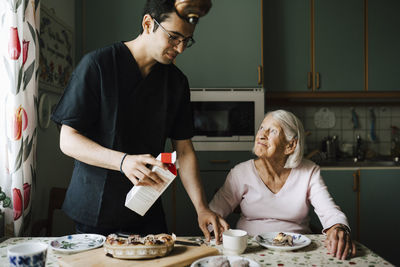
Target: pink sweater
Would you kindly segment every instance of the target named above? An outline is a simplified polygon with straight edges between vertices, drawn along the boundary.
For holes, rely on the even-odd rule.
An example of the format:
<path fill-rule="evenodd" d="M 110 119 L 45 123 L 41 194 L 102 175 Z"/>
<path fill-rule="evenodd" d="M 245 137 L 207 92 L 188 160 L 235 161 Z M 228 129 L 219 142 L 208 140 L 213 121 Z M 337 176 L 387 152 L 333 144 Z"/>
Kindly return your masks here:
<path fill-rule="evenodd" d="M 250 160 L 237 165 L 230 171 L 224 184 L 215 195 L 210 204 L 210 208 L 224 218 L 232 212 L 238 204 L 241 209 L 241 216 L 237 224 L 236 228 L 245 230 L 251 235 L 256 235 L 262 233 L 280 231 L 303 233 L 309 233 L 308 216 L 310 203 L 314 208 L 325 230 L 338 222 L 348 226 L 347 217 L 334 202 L 328 191 L 326 186 L 320 174 L 320 167 L 312 162 L 304 159 L 298 167 L 292 169 L 285 183 L 279 192 L 275 194 L 270 191 L 260 178 L 254 164 L 254 160 Z"/>

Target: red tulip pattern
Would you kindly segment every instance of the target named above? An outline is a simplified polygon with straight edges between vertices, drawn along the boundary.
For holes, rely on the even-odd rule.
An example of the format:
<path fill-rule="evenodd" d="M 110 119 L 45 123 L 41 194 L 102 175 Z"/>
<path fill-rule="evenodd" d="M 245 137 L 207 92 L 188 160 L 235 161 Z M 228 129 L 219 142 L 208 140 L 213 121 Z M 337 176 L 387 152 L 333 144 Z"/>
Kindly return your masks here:
<path fill-rule="evenodd" d="M 14 217 L 14 221 L 19 219 L 21 217 L 22 213 L 22 195 L 20 189 L 16 188 L 13 188 L 13 201 Z"/>
<path fill-rule="evenodd" d="M 26 61 L 28 56 L 28 52 L 29 46 L 30 41 L 23 40 L 23 62 L 22 64 L 24 65 Z"/>
<path fill-rule="evenodd" d="M 16 60 L 20 57 L 21 51 L 21 47 L 19 38 L 18 33 L 18 29 L 15 27 L 11 27 L 10 30 L 10 37 L 9 41 L 8 48 L 9 55 L 12 60 Z"/>
<path fill-rule="evenodd" d="M 14 130 L 13 137 L 16 141 L 22 138 L 22 131 L 26 129 L 28 124 L 28 119 L 26 111 L 21 107 L 23 106 L 19 106 L 14 115 L 13 122 L 13 126 Z"/>
<path fill-rule="evenodd" d="M 25 183 L 23 184 L 24 198 L 24 210 L 26 210 L 29 204 L 30 198 L 31 185 L 27 183 Z"/>

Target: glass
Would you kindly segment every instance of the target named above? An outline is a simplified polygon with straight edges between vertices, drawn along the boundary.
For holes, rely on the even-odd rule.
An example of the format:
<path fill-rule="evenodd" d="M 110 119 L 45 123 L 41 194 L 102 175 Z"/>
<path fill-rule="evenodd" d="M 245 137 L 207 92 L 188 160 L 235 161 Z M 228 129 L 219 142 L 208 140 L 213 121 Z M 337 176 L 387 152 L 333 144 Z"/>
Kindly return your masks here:
<path fill-rule="evenodd" d="M 254 102 L 240 101 L 235 102 L 233 101 L 192 101 L 192 105 L 194 117 L 194 131 L 195 135 L 203 136 L 218 137 L 245 136 L 254 136 L 255 109 Z"/>
<path fill-rule="evenodd" d="M 182 41 L 185 48 L 187 48 L 191 47 L 195 42 L 195 41 L 192 37 L 188 37 L 183 39 L 181 39 L 178 37 L 170 34 L 157 20 L 153 18 L 154 20 L 161 29 L 167 34 L 169 39 L 169 43 L 174 46 L 178 46 Z"/>

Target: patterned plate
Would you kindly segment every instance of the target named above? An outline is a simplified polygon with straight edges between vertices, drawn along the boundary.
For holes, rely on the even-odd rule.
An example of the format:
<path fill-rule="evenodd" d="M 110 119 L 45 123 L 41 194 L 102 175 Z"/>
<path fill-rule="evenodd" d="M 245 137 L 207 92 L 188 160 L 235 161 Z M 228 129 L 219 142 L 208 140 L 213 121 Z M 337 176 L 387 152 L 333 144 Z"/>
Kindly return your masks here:
<path fill-rule="evenodd" d="M 61 237 L 53 241 L 51 241 L 50 245 L 52 249 L 61 252 L 72 253 L 79 252 L 96 248 L 100 247 L 105 243 L 106 237 L 101 235 L 95 234 L 76 234 L 72 235 L 69 235 Z"/>
<path fill-rule="evenodd" d="M 267 232 L 269 233 L 265 233 L 255 236 L 254 239 L 258 244 L 265 247 L 269 249 L 287 251 L 296 250 L 307 246 L 312 242 L 309 238 L 304 235 L 295 233 L 285 232 L 283 232 L 287 235 L 291 235 L 293 238 L 293 246 L 279 246 L 273 245 L 273 239 L 277 236 L 279 232 Z"/>
<path fill-rule="evenodd" d="M 206 267 L 208 266 L 210 261 L 214 260 L 216 258 L 224 258 L 228 260 L 230 264 L 234 263 L 236 261 L 241 260 L 245 260 L 249 262 L 249 267 L 260 267 L 261 265 L 255 261 L 251 259 L 245 257 L 237 256 L 229 256 L 222 255 L 218 256 L 212 256 L 199 259 L 192 263 L 190 267 Z"/>

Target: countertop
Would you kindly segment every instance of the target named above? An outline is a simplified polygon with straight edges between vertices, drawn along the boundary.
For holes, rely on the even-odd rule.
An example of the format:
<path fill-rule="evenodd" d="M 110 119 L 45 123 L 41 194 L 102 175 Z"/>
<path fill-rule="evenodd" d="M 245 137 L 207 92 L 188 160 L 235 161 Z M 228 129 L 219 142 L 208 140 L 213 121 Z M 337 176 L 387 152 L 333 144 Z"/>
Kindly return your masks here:
<path fill-rule="evenodd" d="M 347 266 L 394 266 L 370 250 L 360 243 L 356 242 L 357 250 L 357 256 L 349 260 L 338 260 L 328 253 L 324 245 L 325 235 L 305 235 L 312 240 L 310 245 L 302 249 L 295 251 L 290 251 L 286 252 L 270 250 L 259 245 L 251 238 L 249 238 L 247 250 L 241 256 L 255 260 L 262 266 Z M 0 266 L 8 266 L 7 247 L 23 242 L 38 241 L 50 244 L 51 241 L 56 239 L 56 237 L 23 237 L 21 238 L 11 238 L 6 240 L 0 244 Z M 66 255 L 52 250 L 48 249 L 46 266 L 59 266 L 58 259 Z M 210 246 L 215 247 L 223 254 L 223 249 L 221 245 L 216 245 L 211 242 Z M 185 239 L 192 240 L 198 240 L 200 237 L 185 237 Z"/>
<path fill-rule="evenodd" d="M 387 169 L 394 170 L 400 170 L 400 166 L 339 166 L 341 165 L 335 166 L 326 166 L 320 165 L 321 170 L 364 170 L 362 169 L 369 170 L 389 170 Z"/>

